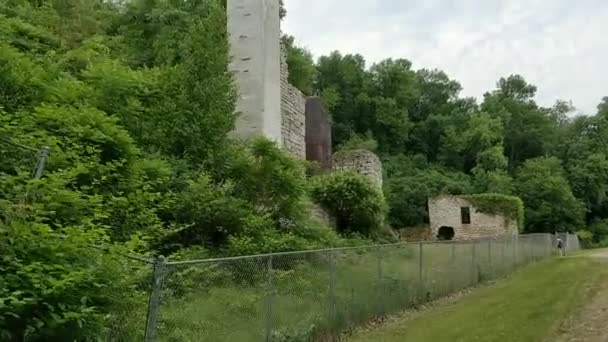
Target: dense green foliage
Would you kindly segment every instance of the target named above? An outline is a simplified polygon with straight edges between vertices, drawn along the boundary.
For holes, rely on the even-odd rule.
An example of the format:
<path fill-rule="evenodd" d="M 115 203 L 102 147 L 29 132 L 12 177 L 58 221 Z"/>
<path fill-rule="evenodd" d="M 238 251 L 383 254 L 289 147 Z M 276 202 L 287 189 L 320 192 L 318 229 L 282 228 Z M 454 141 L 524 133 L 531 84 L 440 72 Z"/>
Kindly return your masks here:
<path fill-rule="evenodd" d="M 466 199 L 478 210 L 485 213 L 494 214 L 499 214 L 512 220 L 516 221 L 520 230 L 524 230 L 524 205 L 521 199 L 517 197 L 491 193 L 486 193 L 484 194 L 468 195 L 464 197 Z"/>
<path fill-rule="evenodd" d="M 335 218 L 338 231 L 348 234 L 357 233 L 364 236 L 377 235 L 383 226 L 386 207 L 384 197 L 381 191 L 366 177 L 349 171 L 338 171 L 324 176 L 320 176 L 313 183 L 311 193 L 314 200 L 329 210 Z"/>
<path fill-rule="evenodd" d="M 132 264 L 124 254 L 206 257 L 321 248 L 345 243 L 334 231 L 309 217 L 308 183 L 304 166 L 264 138 L 246 144 L 232 141 L 226 136 L 234 127 L 235 90 L 227 67 L 229 60 L 225 11 L 220 1 L 156 1 L 138 0 L 123 2 L 64 0 L 51 1 L 3 0 L 0 6 L 0 244 L 2 250 L 0 288 L 0 339 L 8 341 L 93 340 L 106 338 L 120 308 L 137 302 L 138 310 L 143 309 L 149 282 L 143 282 L 144 263 Z M 36 148 L 48 146 L 51 152 L 42 179 L 33 180 L 31 173 L 38 154 L 15 144 Z"/>

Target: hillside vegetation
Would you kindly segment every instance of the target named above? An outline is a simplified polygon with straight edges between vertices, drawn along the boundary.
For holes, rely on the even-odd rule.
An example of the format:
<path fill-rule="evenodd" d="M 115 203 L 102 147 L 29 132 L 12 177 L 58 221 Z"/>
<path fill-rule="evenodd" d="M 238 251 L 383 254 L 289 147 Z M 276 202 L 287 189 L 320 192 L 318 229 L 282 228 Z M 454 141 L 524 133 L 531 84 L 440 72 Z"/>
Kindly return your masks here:
<path fill-rule="evenodd" d="M 286 39 L 291 45 L 290 67 L 298 70 L 291 80 L 304 91 L 310 90 L 323 98 L 330 109 L 334 125 L 334 140 L 337 146 L 345 148 L 361 147 L 375 150 L 383 158 L 385 170 L 385 191 L 390 207 L 389 222 L 395 227 L 410 227 L 426 222 L 426 198 L 441 193 L 459 194 L 494 193 L 519 196 L 525 204 L 525 232 L 575 231 L 588 226 L 591 231 L 582 235 L 597 244 L 608 236 L 608 205 L 606 193 L 608 167 L 606 138 L 608 134 L 608 96 L 597 107 L 597 112 L 574 116 L 575 109 L 570 102 L 556 100 L 554 107 L 546 108 L 535 103 L 537 87 L 529 83 L 520 75 L 512 75 L 499 79 L 495 89 L 490 89 L 480 101 L 458 96 L 462 86 L 440 70 L 415 69 L 409 60 L 401 58 L 384 60 L 368 67 L 362 55 L 344 55 L 337 51 L 316 60 L 304 49 L 293 46 L 292 39 Z"/>
<path fill-rule="evenodd" d="M 400 229 L 426 221 L 425 198 L 438 193 L 467 194 L 487 192 L 521 196 L 525 204 L 525 232 L 575 230 L 589 225 L 588 243 L 601 243 L 608 235 L 608 164 L 604 139 L 608 134 L 608 98 L 599 105 L 596 115 L 569 118 L 570 105 L 559 101 L 554 108 L 543 108 L 534 103 L 535 88 L 518 75 L 501 79 L 480 104 L 457 96 L 461 86 L 439 70 L 414 70 L 406 59 L 387 60 L 367 68 L 362 56 L 333 53 L 314 62 L 310 54 L 285 35 L 292 82 L 307 94 L 320 94 L 333 114 L 336 147 L 374 149 L 383 159 L 386 172 L 384 194 L 370 185 L 364 177 L 348 173 L 307 178 L 307 164 L 293 159 L 264 138 L 244 143 L 227 138 L 234 126 L 236 90 L 228 68 L 229 56 L 224 1 L 142 0 L 0 0 L 0 252 L 0 341 L 81 341 L 106 336 L 112 323 L 122 319 L 115 314 L 145 302 L 149 284 L 149 271 L 124 255 L 164 256 L 178 260 L 308 249 L 386 241 L 386 223 Z M 308 210 L 315 201 L 328 207 L 341 224 L 336 231 L 313 219 Z M 37 153 L 22 146 L 51 148 L 43 178 L 31 179 Z M 347 203 L 336 203 L 343 193 L 352 195 Z"/>

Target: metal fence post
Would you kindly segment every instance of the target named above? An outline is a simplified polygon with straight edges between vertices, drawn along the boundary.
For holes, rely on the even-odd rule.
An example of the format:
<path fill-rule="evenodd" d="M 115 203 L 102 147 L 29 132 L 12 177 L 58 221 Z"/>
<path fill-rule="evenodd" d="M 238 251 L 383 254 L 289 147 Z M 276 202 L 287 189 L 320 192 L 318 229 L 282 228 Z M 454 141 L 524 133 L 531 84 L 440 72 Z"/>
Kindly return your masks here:
<path fill-rule="evenodd" d="M 476 258 L 476 241 L 473 241 L 472 250 L 472 283 L 473 285 L 477 283 L 478 281 L 477 267 Z"/>
<path fill-rule="evenodd" d="M 489 277 L 492 278 L 494 277 L 494 273 L 492 259 L 492 241 L 490 240 L 488 240 L 488 267 Z"/>
<path fill-rule="evenodd" d="M 49 147 L 45 147 L 47 146 L 41 148 L 39 153 L 39 157 L 36 164 L 34 172 L 34 179 L 38 179 L 42 176 L 45 166 L 47 160 L 49 155 Z"/>
<path fill-rule="evenodd" d="M 161 303 L 162 287 L 166 273 L 167 267 L 165 257 L 161 256 L 156 259 L 154 264 L 152 290 L 150 294 L 146 325 L 145 335 L 144 338 L 145 342 L 156 342 L 156 333 L 157 321 Z"/>
<path fill-rule="evenodd" d="M 519 235 L 515 235 L 512 239 L 513 245 L 512 249 L 513 251 L 513 262 L 512 270 L 514 270 L 518 263 L 518 247 Z"/>
<path fill-rule="evenodd" d="M 272 262 L 273 262 L 272 256 L 269 256 L 267 260 L 267 282 L 266 287 L 265 310 L 265 341 L 270 342 L 272 339 L 272 312 L 273 290 L 274 292 L 272 274 L 273 266 Z"/>
<path fill-rule="evenodd" d="M 423 262 L 423 242 L 419 242 L 419 272 L 418 276 L 419 284 L 419 300 L 423 300 L 424 287 Z"/>
<path fill-rule="evenodd" d="M 500 265 L 500 269 L 501 276 L 504 272 L 505 266 L 505 239 L 502 239 L 501 244 L 500 242 L 501 248 Z"/>
<path fill-rule="evenodd" d="M 335 275 L 334 268 L 333 251 L 329 249 L 328 254 L 328 262 L 329 284 L 329 291 L 328 295 L 329 307 L 329 316 L 330 324 L 334 325 L 336 318 L 336 309 L 335 286 Z"/>
<path fill-rule="evenodd" d="M 385 313 L 385 300 L 386 290 L 384 285 L 383 276 L 382 259 L 383 259 L 381 247 L 377 247 L 377 272 L 379 288 L 380 298 L 380 312 L 383 316 Z"/>
<path fill-rule="evenodd" d="M 455 291 L 456 285 L 455 287 L 454 281 L 455 283 L 455 275 L 457 274 L 456 265 L 456 253 L 455 246 L 456 246 L 454 242 L 451 242 L 451 261 L 450 265 L 451 269 L 450 278 L 450 290 L 451 292 Z"/>

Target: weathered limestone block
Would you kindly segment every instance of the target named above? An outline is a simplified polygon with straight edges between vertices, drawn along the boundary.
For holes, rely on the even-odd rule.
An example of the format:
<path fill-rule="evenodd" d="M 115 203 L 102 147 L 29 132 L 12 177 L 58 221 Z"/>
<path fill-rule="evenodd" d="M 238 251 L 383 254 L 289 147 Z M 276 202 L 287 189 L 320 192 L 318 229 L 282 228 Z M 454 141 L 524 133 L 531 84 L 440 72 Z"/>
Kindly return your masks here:
<path fill-rule="evenodd" d="M 233 73 L 239 96 L 237 100 L 236 109 L 239 114 L 235 126 L 234 136 L 245 139 L 261 136 L 269 138 L 282 145 L 281 107 L 280 52 L 280 33 L 279 0 L 227 0 L 227 8 L 228 30 L 232 56 L 230 69 Z"/>
<path fill-rule="evenodd" d="M 326 210 L 322 207 L 318 205 L 313 205 L 311 209 L 311 213 L 315 219 L 316 218 L 320 222 L 324 224 L 329 227 L 335 228 L 336 226 L 336 219 Z"/>
<path fill-rule="evenodd" d="M 380 188 L 382 188 L 383 182 L 383 177 L 382 164 L 378 156 L 370 151 L 361 149 L 359 150 L 343 151 L 337 152 L 334 156 L 333 166 L 335 170 L 351 170 L 367 177 Z"/>
<path fill-rule="evenodd" d="M 496 239 L 518 234 L 518 229 L 516 220 L 497 214 L 492 214 L 481 212 L 468 201 L 462 197 L 446 195 L 442 195 L 429 199 L 428 204 L 430 224 L 432 236 L 436 238 L 441 227 L 448 227 L 453 229 L 454 233 L 453 240 L 467 240 L 492 238 Z M 468 208 L 470 223 L 463 222 L 462 212 L 463 208 Z"/>
<path fill-rule="evenodd" d="M 283 46 L 281 48 L 281 64 L 280 68 L 281 74 L 281 127 L 283 147 L 294 156 L 301 159 L 306 159 L 306 144 L 305 140 L 306 130 L 306 119 L 305 115 L 306 103 L 306 97 L 295 87 L 288 82 L 289 76 L 288 66 L 286 60 L 286 52 Z"/>

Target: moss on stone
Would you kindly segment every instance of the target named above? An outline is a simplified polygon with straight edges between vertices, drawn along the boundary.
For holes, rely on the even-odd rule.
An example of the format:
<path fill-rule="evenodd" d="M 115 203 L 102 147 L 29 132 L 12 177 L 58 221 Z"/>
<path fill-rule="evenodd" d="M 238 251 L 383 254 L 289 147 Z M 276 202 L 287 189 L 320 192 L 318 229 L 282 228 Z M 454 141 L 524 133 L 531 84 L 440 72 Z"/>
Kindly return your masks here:
<path fill-rule="evenodd" d="M 498 215 L 502 215 L 517 222 L 518 228 L 520 232 L 524 230 L 524 205 L 522 201 L 519 197 L 511 196 L 500 194 L 486 193 L 488 194 L 482 194 L 463 196 L 463 198 L 470 202 L 478 211 L 489 214 Z"/>

